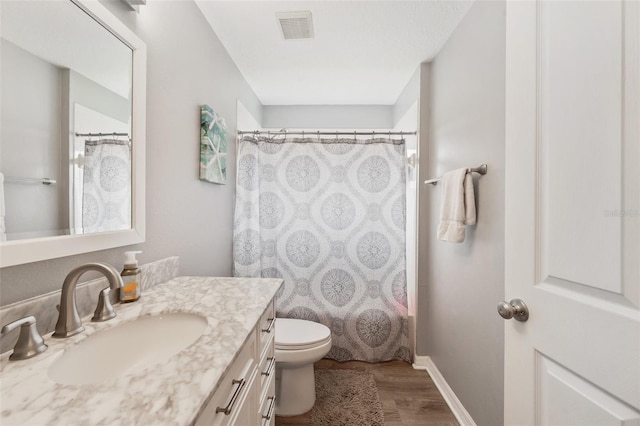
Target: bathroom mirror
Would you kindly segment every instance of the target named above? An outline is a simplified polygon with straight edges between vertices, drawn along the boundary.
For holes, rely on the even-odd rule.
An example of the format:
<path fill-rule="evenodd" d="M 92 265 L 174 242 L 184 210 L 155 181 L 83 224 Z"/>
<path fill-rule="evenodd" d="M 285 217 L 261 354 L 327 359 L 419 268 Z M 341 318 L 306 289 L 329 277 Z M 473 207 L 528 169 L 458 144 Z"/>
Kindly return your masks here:
<path fill-rule="evenodd" d="M 50 1 L 4 0 L 0 3 L 2 121 L 0 127 L 0 171 L 3 177 L 1 192 L 4 209 L 0 209 L 0 221 L 4 221 L 4 231 L 0 225 L 0 267 L 10 266 L 143 242 L 145 233 L 144 213 L 146 66 L 146 47 L 138 37 L 97 1 Z"/>

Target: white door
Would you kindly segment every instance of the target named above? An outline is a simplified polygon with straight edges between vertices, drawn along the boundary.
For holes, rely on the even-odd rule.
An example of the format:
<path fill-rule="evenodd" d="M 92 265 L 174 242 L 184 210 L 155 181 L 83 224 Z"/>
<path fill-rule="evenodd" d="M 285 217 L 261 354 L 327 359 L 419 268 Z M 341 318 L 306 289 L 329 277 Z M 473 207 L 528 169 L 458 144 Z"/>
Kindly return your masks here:
<path fill-rule="evenodd" d="M 506 172 L 506 300 L 523 299 L 531 314 L 527 322 L 505 321 L 505 421 L 506 425 L 640 425 L 640 1 L 507 1 Z"/>

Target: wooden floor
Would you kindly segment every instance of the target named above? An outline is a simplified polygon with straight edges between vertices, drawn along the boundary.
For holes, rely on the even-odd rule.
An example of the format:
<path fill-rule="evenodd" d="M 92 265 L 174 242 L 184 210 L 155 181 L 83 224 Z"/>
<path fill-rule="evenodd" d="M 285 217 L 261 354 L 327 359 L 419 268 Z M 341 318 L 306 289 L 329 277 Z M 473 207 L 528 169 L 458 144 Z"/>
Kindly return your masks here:
<path fill-rule="evenodd" d="M 400 361 L 391 361 L 377 364 L 354 361 L 339 363 L 335 361 L 323 359 L 315 364 L 315 369 L 351 369 L 371 372 L 375 379 L 387 426 L 415 425 L 426 426 L 457 426 L 458 423 L 426 371 L 413 369 L 410 364 Z M 311 411 L 302 415 L 293 417 L 276 417 L 276 426 L 311 425 Z"/>

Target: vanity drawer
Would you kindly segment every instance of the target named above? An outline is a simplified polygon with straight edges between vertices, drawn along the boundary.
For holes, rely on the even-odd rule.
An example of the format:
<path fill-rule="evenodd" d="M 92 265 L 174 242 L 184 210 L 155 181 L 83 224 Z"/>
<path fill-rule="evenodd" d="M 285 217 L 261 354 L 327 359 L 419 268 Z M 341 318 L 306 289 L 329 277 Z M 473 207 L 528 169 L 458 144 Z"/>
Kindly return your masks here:
<path fill-rule="evenodd" d="M 256 368 L 255 356 L 257 343 L 252 333 L 252 337 L 245 344 L 238 356 L 222 379 L 218 388 L 204 410 L 198 418 L 196 422 L 196 426 L 211 425 L 223 425 L 232 424 L 240 411 L 244 409 L 244 402 L 247 397 L 254 380 L 258 380 L 254 376 Z M 221 410 L 228 408 L 227 414 Z"/>
<path fill-rule="evenodd" d="M 259 368 L 259 372 L 261 380 L 261 389 L 263 390 L 265 385 L 271 378 L 275 377 L 275 363 L 274 346 L 272 341 L 267 346 L 265 351 L 262 356 Z"/>
<path fill-rule="evenodd" d="M 263 354 L 264 349 L 270 341 L 275 335 L 275 313 L 274 302 L 273 299 L 262 316 L 259 321 L 258 332 L 258 338 L 260 343 L 259 348 L 259 354 Z"/>
<path fill-rule="evenodd" d="M 261 395 L 261 401 L 259 414 L 260 418 L 260 424 L 263 426 L 275 426 L 275 407 L 276 403 L 275 398 L 275 374 L 273 374 L 268 380 L 266 388 Z"/>

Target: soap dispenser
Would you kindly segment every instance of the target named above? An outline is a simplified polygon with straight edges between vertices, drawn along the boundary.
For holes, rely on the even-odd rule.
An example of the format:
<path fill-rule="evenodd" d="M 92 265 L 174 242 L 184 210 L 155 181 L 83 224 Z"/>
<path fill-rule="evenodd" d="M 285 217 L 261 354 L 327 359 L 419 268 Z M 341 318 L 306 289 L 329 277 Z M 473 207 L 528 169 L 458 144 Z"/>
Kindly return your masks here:
<path fill-rule="evenodd" d="M 136 257 L 141 251 L 127 251 L 125 254 L 125 260 L 124 267 L 121 273 L 123 284 L 123 286 L 120 290 L 120 302 L 130 302 L 137 301 L 141 295 L 141 274 Z"/>

